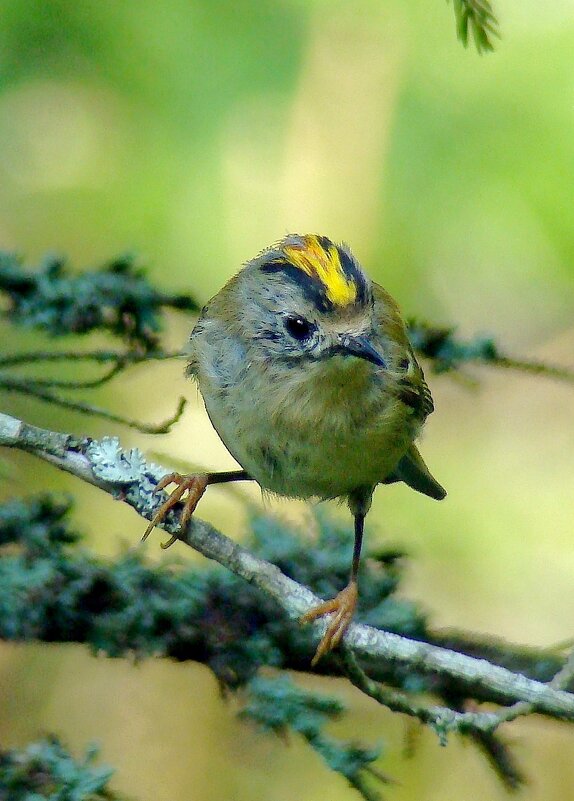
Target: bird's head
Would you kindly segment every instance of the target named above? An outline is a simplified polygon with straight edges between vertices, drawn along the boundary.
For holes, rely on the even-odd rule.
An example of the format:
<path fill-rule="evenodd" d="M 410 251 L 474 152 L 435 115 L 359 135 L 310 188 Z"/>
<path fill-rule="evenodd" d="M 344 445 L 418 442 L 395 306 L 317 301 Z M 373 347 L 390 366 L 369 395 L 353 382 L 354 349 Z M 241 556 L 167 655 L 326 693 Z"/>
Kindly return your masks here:
<path fill-rule="evenodd" d="M 338 357 L 335 362 L 342 364 L 357 359 L 385 368 L 386 364 L 377 333 L 371 282 L 346 245 L 336 244 L 325 236 L 309 235 L 290 235 L 252 260 L 240 275 L 240 285 L 235 287 L 241 292 L 243 316 L 241 322 L 243 329 L 270 358 L 292 364 L 315 363 Z"/>

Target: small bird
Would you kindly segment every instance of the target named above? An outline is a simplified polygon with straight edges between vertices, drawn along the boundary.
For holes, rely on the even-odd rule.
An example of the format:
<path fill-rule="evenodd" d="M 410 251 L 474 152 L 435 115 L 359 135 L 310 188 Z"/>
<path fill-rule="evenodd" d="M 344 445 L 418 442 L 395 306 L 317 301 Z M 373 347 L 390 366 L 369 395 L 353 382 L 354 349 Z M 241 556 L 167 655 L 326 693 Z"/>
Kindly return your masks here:
<path fill-rule="evenodd" d="M 181 526 L 186 526 L 208 484 L 254 479 L 263 490 L 290 498 L 346 500 L 354 520 L 354 544 L 348 585 L 336 596 L 304 614 L 302 623 L 333 613 L 311 664 L 339 644 L 355 612 L 358 595 L 357 579 L 365 519 L 376 485 L 401 481 L 432 498 L 442 500 L 447 493 L 431 475 L 414 443 L 434 405 L 422 371 L 416 360 L 396 302 L 383 288 L 368 278 L 346 244 L 336 244 L 325 236 L 290 234 L 252 259 L 208 302 L 191 334 L 188 372 L 198 383 L 211 423 L 242 470 L 191 475 L 169 474 L 156 486 L 160 490 L 175 482 L 177 487 L 152 520 L 143 538 L 183 499 Z"/>

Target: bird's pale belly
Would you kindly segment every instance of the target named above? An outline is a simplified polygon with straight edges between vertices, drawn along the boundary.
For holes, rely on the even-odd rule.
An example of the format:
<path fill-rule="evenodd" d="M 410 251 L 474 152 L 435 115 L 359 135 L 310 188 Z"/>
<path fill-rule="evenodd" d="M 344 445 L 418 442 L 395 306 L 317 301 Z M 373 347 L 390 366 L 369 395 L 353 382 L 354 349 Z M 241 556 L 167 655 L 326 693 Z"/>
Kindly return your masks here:
<path fill-rule="evenodd" d="M 410 444 L 409 440 L 390 446 L 388 440 L 378 443 L 376 437 L 363 431 L 344 437 L 339 436 L 326 445 L 324 439 L 320 442 L 314 438 L 303 439 L 292 436 L 288 439 L 275 438 L 270 446 L 269 442 L 259 443 L 259 450 L 263 458 L 258 459 L 252 447 L 245 457 L 251 463 L 251 473 L 265 489 L 287 496 L 305 498 L 312 497 L 329 498 L 347 495 L 357 488 L 374 486 L 390 474 Z"/>
<path fill-rule="evenodd" d="M 246 471 L 265 489 L 285 496 L 303 498 L 332 498 L 347 495 L 356 488 L 373 486 L 382 481 L 390 474 L 416 434 L 407 410 L 400 402 L 390 400 L 357 410 L 356 397 L 353 404 L 341 404 L 340 397 L 335 407 L 325 403 L 324 395 L 316 413 L 311 405 L 287 404 L 270 412 L 253 403 L 239 411 L 235 405 L 225 409 L 226 404 L 206 402 L 208 413 L 219 435 L 230 452 Z"/>

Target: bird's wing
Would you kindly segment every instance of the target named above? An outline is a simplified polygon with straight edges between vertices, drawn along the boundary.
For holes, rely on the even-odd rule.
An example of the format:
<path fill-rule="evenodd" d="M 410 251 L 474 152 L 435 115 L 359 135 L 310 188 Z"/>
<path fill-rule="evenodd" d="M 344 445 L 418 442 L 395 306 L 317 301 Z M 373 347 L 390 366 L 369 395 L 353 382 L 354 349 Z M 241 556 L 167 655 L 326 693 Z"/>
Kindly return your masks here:
<path fill-rule="evenodd" d="M 390 295 L 379 285 L 374 284 L 373 289 L 377 322 L 389 348 L 392 348 L 389 373 L 390 382 L 396 389 L 396 396 L 405 404 L 411 408 L 421 424 L 434 409 L 431 393 L 426 383 L 422 369 L 417 361 L 408 337 L 407 330 L 396 303 Z M 413 442 L 391 474 L 385 478 L 384 483 L 391 483 L 402 481 L 415 490 L 440 501 L 447 493 L 431 474 Z"/>
<path fill-rule="evenodd" d="M 398 380 L 399 391 L 398 396 L 404 403 L 412 408 L 420 419 L 424 421 L 428 415 L 434 411 L 434 404 L 430 390 L 425 380 L 423 371 L 411 350 L 409 359 L 410 358 L 412 366 L 407 371 L 406 375 Z"/>
<path fill-rule="evenodd" d="M 434 406 L 431 393 L 425 380 L 423 371 L 416 358 L 409 340 L 405 324 L 395 301 L 380 285 L 373 283 L 373 292 L 375 303 L 375 312 L 380 330 L 384 333 L 387 342 L 392 343 L 396 351 L 392 356 L 392 371 L 399 399 L 408 406 L 412 408 L 421 422 L 434 410 Z"/>

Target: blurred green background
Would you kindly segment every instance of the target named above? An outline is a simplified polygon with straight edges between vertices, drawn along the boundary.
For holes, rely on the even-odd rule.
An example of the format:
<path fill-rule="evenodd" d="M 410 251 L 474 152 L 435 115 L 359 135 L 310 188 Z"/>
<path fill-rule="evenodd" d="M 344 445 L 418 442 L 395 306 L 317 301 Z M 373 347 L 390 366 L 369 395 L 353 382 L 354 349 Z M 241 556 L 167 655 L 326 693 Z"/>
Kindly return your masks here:
<path fill-rule="evenodd" d="M 574 7 L 570 0 L 496 0 L 503 36 L 494 53 L 481 58 L 455 41 L 453 9 L 441 0 L 310 0 L 173 1 L 1 0 L 0 5 L 0 244 L 33 260 L 48 250 L 67 254 L 80 269 L 129 250 L 142 254 L 154 282 L 208 299 L 242 262 L 288 231 L 317 231 L 350 243 L 367 270 L 397 297 L 406 315 L 458 326 L 463 335 L 490 331 L 509 352 L 574 366 L 574 202 Z M 412 555 L 403 592 L 429 608 L 437 626 L 455 626 L 545 647 L 574 635 L 573 389 L 541 378 L 484 370 L 472 373 L 479 383 L 429 376 L 437 410 L 428 423 L 421 449 L 450 497 L 439 505 L 400 486 L 379 489 L 369 521 L 371 542 L 398 544 Z M 234 721 L 232 704 L 222 703 L 213 677 L 202 666 L 147 663 L 138 666 L 91 657 L 80 647 L 0 647 L 0 742 L 17 747 L 41 731 L 56 730 L 79 752 L 88 740 L 100 740 L 105 760 L 118 767 L 114 787 L 142 801 L 280 801 L 354 798 L 353 792 L 294 739 L 288 748 Z M 341 735 L 386 743 L 382 769 L 400 782 L 385 793 L 396 801 L 505 798 L 504 792 L 475 750 L 454 741 L 445 749 L 424 732 L 411 759 L 405 757 L 406 724 L 340 685 L 332 684 L 353 705 L 353 716 L 332 730 Z M 149 421 L 166 418 L 181 393 L 193 402 L 182 423 L 161 440 L 118 430 L 124 441 L 170 457 L 223 469 L 233 465 L 178 364 L 151 364 L 89 398 Z M 137 542 L 142 522 L 98 493 L 20 455 L 2 454 L 8 478 L 0 487 L 2 497 L 41 489 L 67 489 L 78 497 L 76 516 L 92 548 L 109 557 Z M 574 795 L 574 735 L 570 729 L 531 719 L 514 723 L 509 734 L 531 782 L 522 796 L 529 801 L 561 801 Z M 241 495 L 261 501 L 256 491 L 213 488 L 202 502 L 201 514 L 239 538 L 245 521 Z M 41 425 L 98 435 L 111 427 L 7 396 L 2 408 Z M 41 346 L 42 338 L 1 324 L 1 350 Z M 174 316 L 166 337 L 177 348 L 185 341 L 190 322 Z M 309 521 L 305 505 L 272 501 L 276 513 Z M 146 544 L 150 558 L 158 558 L 157 536 Z"/>

